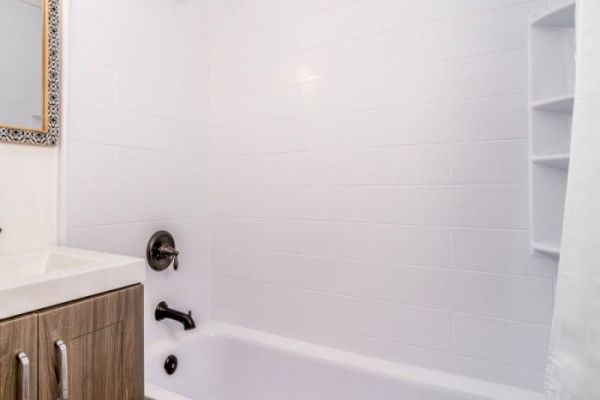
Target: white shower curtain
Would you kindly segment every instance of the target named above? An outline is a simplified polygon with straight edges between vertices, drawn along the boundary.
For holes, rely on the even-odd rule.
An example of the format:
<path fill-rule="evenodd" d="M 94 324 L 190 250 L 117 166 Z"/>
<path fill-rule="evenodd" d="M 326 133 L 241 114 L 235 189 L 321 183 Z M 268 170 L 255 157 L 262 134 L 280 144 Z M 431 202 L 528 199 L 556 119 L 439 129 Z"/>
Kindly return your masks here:
<path fill-rule="evenodd" d="M 576 95 L 572 144 L 562 248 L 560 263 L 546 383 L 546 398 L 553 400 L 600 400 L 600 0 L 578 0 L 577 42 L 577 72 Z"/>

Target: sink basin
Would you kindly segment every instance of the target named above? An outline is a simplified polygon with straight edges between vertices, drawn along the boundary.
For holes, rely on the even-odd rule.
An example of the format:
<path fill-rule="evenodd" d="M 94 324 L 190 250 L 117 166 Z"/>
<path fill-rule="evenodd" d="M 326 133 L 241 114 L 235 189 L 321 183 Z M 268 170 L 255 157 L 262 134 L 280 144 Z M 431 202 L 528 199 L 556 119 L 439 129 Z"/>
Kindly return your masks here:
<path fill-rule="evenodd" d="M 0 319 L 6 318 L 123 287 L 143 282 L 145 277 L 145 263 L 143 259 L 62 247 L 49 248 L 18 253 L 0 253 Z"/>
<path fill-rule="evenodd" d="M 50 250 L 40 252 L 0 257 L 0 265 L 6 265 L 6 268 L 2 268 L 4 276 L 0 284 L 0 288 L 5 280 L 9 282 L 20 279 L 30 277 L 56 272 L 64 271 L 75 268 L 84 268 L 94 265 L 98 265 L 99 261 L 96 259 L 79 256 L 63 252 L 59 252 Z"/>

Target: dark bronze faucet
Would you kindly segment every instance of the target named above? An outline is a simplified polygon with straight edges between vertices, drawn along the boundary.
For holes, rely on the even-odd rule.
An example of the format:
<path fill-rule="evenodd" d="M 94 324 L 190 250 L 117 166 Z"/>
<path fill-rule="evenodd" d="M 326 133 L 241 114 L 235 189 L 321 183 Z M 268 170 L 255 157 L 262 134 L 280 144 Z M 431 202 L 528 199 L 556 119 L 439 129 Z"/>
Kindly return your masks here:
<path fill-rule="evenodd" d="M 171 319 L 179 322 L 183 324 L 185 330 L 190 330 L 196 327 L 194 320 L 192 317 L 192 312 L 190 311 L 186 313 L 170 308 L 167 303 L 163 301 L 158 304 L 155 310 L 155 318 L 158 322 L 164 319 Z"/>
<path fill-rule="evenodd" d="M 179 252 L 176 248 L 175 242 L 173 236 L 167 231 L 162 230 L 153 234 L 147 245 L 146 256 L 149 266 L 156 271 L 163 271 L 169 267 L 173 262 L 174 269 L 178 271 L 179 264 L 178 260 Z"/>

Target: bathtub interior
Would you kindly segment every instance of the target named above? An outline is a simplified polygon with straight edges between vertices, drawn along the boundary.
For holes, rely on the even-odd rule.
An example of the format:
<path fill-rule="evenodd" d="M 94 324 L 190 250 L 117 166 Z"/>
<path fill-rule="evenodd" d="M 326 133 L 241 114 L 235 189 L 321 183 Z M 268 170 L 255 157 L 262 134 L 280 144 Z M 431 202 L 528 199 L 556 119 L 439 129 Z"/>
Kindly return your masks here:
<path fill-rule="evenodd" d="M 166 341 L 153 349 L 153 353 L 147 355 L 147 373 L 151 384 L 167 391 L 152 389 L 148 399 L 155 400 L 282 400 L 399 400 L 541 400 L 540 396 L 533 392 L 459 376 L 385 361 L 224 324 L 216 324 L 210 329 L 201 331 L 189 336 L 183 341 Z M 180 360 L 178 371 L 172 376 L 167 375 L 161 367 L 168 354 L 175 354 Z"/>

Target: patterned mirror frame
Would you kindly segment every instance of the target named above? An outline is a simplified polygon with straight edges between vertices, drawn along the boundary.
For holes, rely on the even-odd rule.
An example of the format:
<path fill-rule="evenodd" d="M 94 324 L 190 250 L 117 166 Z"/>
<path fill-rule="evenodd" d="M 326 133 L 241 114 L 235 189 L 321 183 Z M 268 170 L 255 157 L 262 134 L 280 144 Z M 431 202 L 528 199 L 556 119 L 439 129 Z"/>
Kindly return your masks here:
<path fill-rule="evenodd" d="M 2 126 L 0 120 L 0 142 L 5 142 L 43 146 L 56 146 L 58 143 L 60 124 L 60 78 L 61 74 L 60 67 L 60 41 L 61 37 L 60 24 L 60 7 L 59 0 L 42 0 L 46 7 L 44 11 L 45 25 L 46 56 L 44 58 L 47 63 L 44 84 L 47 85 L 43 102 L 46 109 L 45 124 L 44 130 L 26 129 L 12 127 Z"/>

